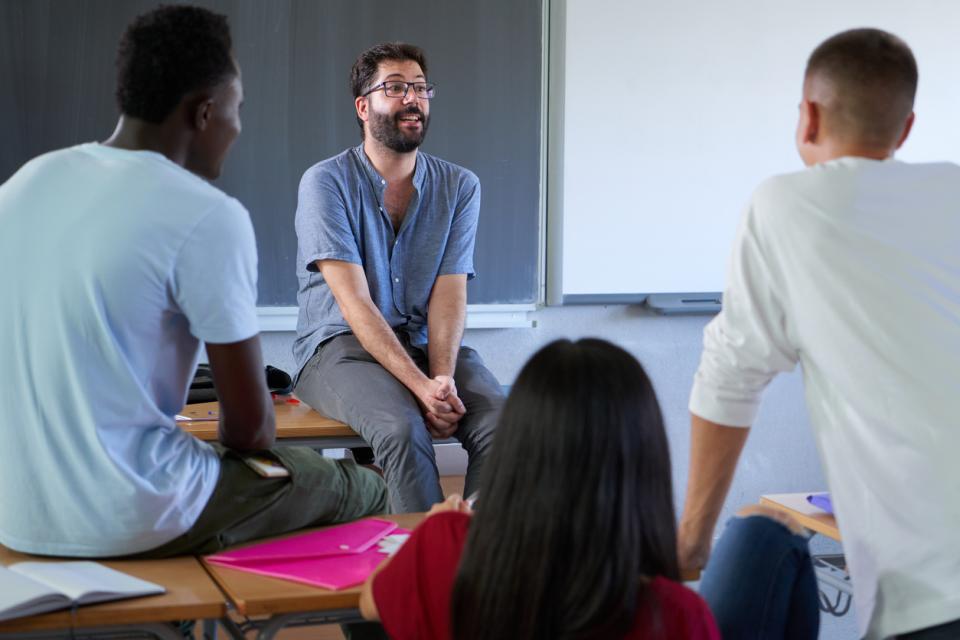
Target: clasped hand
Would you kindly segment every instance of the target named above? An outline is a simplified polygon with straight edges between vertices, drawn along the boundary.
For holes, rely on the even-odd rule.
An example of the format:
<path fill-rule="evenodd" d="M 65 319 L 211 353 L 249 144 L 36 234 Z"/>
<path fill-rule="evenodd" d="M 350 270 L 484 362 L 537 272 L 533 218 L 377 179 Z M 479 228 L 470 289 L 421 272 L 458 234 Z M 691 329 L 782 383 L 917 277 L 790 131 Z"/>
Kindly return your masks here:
<path fill-rule="evenodd" d="M 465 415 L 465 408 L 457 393 L 456 384 L 451 376 L 441 375 L 429 380 L 421 392 L 417 396 L 423 410 L 427 429 L 434 438 L 450 438 L 456 430 L 460 419 Z"/>

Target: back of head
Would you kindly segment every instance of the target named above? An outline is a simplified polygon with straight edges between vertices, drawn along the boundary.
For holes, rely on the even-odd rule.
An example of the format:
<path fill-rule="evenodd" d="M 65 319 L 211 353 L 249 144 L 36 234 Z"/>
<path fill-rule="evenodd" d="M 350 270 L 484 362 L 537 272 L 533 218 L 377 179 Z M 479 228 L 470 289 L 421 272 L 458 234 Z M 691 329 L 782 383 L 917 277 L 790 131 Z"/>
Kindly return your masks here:
<path fill-rule="evenodd" d="M 911 50 L 900 38 L 879 29 L 863 28 L 842 32 L 826 40 L 815 49 L 808 60 L 805 78 L 805 97 L 820 104 L 824 110 L 824 116 L 832 133 L 848 142 L 872 148 L 889 148 L 897 142 L 912 111 L 918 80 L 917 65 Z"/>
<path fill-rule="evenodd" d="M 119 44 L 117 60 L 117 84 L 116 97 L 120 111 L 125 115 L 155 124 L 161 123 L 170 115 L 185 96 L 192 92 L 214 87 L 238 72 L 231 53 L 231 38 L 226 17 L 198 7 L 178 5 L 160 7 L 136 18 L 126 29 Z"/>
<path fill-rule="evenodd" d="M 646 593 L 642 576 L 677 577 L 674 516 L 669 455 L 661 414 L 651 383 L 639 363 L 622 349 L 602 340 L 588 339 L 574 343 L 564 340 L 552 343 L 534 355 L 522 370 L 505 405 L 481 482 L 479 508 L 474 516 L 455 585 L 452 606 L 454 637 L 459 639 L 515 637 L 576 638 L 620 637 L 632 627 L 640 598 Z"/>

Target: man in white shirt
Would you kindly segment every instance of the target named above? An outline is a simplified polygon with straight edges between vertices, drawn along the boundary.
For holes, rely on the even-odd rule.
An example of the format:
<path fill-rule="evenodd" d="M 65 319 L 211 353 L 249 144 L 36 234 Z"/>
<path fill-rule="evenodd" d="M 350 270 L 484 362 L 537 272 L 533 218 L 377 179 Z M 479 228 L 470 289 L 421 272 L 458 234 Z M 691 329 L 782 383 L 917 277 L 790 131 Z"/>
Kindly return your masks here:
<path fill-rule="evenodd" d="M 51 152 L 30 161 L 0 187 L 0 298 L 6 303 L 0 321 L 0 544 L 22 552 L 64 556 L 168 555 L 211 552 L 229 544 L 310 525 L 348 520 L 386 510 L 386 487 L 372 471 L 326 459 L 308 448 L 273 447 L 275 432 L 273 408 L 266 388 L 255 313 L 257 262 L 253 228 L 244 206 L 206 182 L 218 176 L 227 151 L 240 132 L 241 81 L 225 16 L 183 5 L 158 8 L 134 20 L 119 44 L 117 97 L 122 116 L 111 139 Z M 220 447 L 211 447 L 178 429 L 173 416 L 183 407 L 202 341 L 206 344 L 220 404 Z M 243 462 L 244 451 L 264 450 L 289 470 L 287 478 L 261 478 Z"/>
<path fill-rule="evenodd" d="M 705 329 L 704 351 L 691 396 L 692 432 L 690 473 L 679 541 L 681 562 L 688 569 L 706 564 L 713 530 L 765 386 L 778 373 L 802 365 L 811 422 L 824 465 L 853 582 L 860 632 L 870 638 L 960 638 L 960 466 L 955 459 L 960 447 L 960 169 L 954 164 L 906 164 L 891 158 L 910 133 L 917 80 L 916 63 L 907 45 L 895 36 L 875 29 L 858 29 L 835 35 L 816 48 L 807 64 L 797 132 L 797 146 L 807 170 L 766 180 L 755 192 L 739 228 L 732 255 L 723 310 Z"/>

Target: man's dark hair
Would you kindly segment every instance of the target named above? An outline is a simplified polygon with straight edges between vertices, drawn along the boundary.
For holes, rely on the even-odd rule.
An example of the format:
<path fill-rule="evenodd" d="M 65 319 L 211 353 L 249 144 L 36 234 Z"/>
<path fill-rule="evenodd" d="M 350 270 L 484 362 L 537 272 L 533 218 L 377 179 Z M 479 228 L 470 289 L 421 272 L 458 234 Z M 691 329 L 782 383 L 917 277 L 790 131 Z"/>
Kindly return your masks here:
<path fill-rule="evenodd" d="M 116 96 L 119 109 L 123 114 L 153 123 L 160 123 L 170 115 L 184 96 L 193 91 L 214 87 L 238 72 L 231 54 L 232 41 L 226 16 L 198 7 L 181 6 L 163 6 L 137 17 L 126 29 L 119 43 L 117 59 L 117 85 Z"/>
<path fill-rule="evenodd" d="M 414 45 L 400 42 L 378 44 L 361 53 L 355 62 L 351 70 L 350 78 L 352 94 L 355 98 L 364 94 L 369 90 L 381 62 L 385 60 L 400 61 L 412 60 L 418 64 L 426 77 L 428 72 L 425 54 L 422 49 Z M 362 132 L 363 128 L 363 122 L 358 116 L 357 120 Z"/>
<path fill-rule="evenodd" d="M 834 117 L 838 132 L 864 144 L 886 146 L 895 141 L 902 132 L 906 119 L 912 111 L 918 80 L 918 71 L 914 56 L 905 42 L 893 34 L 874 28 L 860 28 L 839 33 L 826 40 L 813 51 L 807 63 L 806 81 L 825 82 L 831 95 L 828 117 Z"/>
<path fill-rule="evenodd" d="M 536 353 L 522 369 L 503 408 L 480 484 L 478 509 L 471 522 L 451 599 L 452 636 L 458 640 L 513 637 L 601 639 L 625 637 L 633 627 L 639 607 L 658 607 L 644 577 L 679 578 L 669 449 L 660 410 L 651 382 L 638 361 L 622 349 L 600 339 L 585 339 L 575 342 L 557 340 Z"/>

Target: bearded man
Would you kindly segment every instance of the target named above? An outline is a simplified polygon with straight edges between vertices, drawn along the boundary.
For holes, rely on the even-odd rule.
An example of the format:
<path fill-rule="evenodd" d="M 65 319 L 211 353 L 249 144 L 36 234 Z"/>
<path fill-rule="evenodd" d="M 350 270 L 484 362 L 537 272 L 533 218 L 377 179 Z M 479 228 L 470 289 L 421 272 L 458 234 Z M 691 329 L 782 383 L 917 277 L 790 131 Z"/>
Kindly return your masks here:
<path fill-rule="evenodd" d="M 470 455 L 464 494 L 474 491 L 503 399 L 501 387 L 475 351 L 461 345 L 466 311 L 466 282 L 474 276 L 473 255 L 480 203 L 480 183 L 475 173 L 418 150 L 426 134 L 435 87 L 428 79 L 425 55 L 420 48 L 405 43 L 385 43 L 362 52 L 351 70 L 351 85 L 363 143 L 308 168 L 300 182 L 297 213 L 299 301 L 298 336 L 293 348 L 298 370 L 296 394 L 320 412 L 349 424 L 368 442 L 386 478 L 393 512 L 421 512 L 443 499 L 431 439 L 456 437 Z"/>

